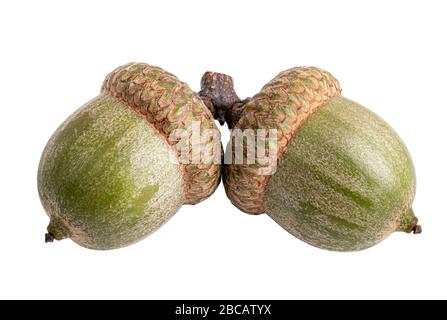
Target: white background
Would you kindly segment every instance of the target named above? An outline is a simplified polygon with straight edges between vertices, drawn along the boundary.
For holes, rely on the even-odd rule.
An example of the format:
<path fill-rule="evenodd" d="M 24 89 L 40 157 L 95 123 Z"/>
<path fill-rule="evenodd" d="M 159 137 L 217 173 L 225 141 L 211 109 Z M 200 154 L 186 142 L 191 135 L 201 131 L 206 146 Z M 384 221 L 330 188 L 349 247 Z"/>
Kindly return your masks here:
<path fill-rule="evenodd" d="M 0 86 L 1 98 L 0 135 L 1 147 L 0 170 L 0 298 L 233 298 L 447 298 L 447 253 L 446 176 L 447 90 L 446 1 L 271 1 L 121 1 L 41 1 L 2 1 L 0 5 Z M 195 206 L 185 206 L 162 228 L 144 241 L 124 249 L 102 252 L 83 249 L 69 240 L 45 245 L 43 239 L 48 219 L 39 201 L 36 188 L 36 176 L 39 157 L 50 135 L 65 118 L 81 105 L 98 94 L 103 78 L 116 67 L 130 61 L 139 61 L 161 66 L 198 90 L 201 76 L 207 69 L 233 75 L 240 98 L 253 95 L 281 70 L 300 65 L 314 65 L 328 70 L 338 78 L 346 96 L 367 106 L 388 121 L 405 141 L 412 155 L 417 172 L 418 188 L 414 208 L 424 229 L 422 236 L 395 234 L 374 248 L 356 253 L 333 253 L 314 248 L 294 238 L 266 216 L 249 216 L 239 211 L 227 200 L 222 185 L 210 199 Z M 220 127 L 225 141 L 229 138 L 226 127 Z"/>

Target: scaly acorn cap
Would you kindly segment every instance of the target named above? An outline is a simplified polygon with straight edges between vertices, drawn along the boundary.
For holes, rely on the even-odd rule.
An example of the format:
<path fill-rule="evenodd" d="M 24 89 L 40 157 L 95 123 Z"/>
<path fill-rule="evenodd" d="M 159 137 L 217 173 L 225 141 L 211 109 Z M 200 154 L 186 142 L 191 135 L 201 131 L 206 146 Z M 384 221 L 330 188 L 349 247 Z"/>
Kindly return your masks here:
<path fill-rule="evenodd" d="M 207 72 L 202 79 L 202 89 L 200 94 L 204 100 L 209 99 L 216 110 L 215 117 L 225 114 L 229 127 L 233 129 L 231 137 L 233 150 L 226 154 L 234 154 L 236 145 L 235 141 L 235 133 L 238 129 L 242 130 L 254 128 L 259 129 L 276 129 L 278 142 L 276 152 L 277 159 L 272 159 L 266 164 L 261 164 L 257 162 L 253 164 L 239 164 L 225 165 L 224 183 L 227 194 L 232 203 L 242 211 L 252 214 L 260 214 L 265 212 L 265 194 L 271 174 L 287 149 L 288 144 L 296 131 L 308 118 L 330 99 L 341 94 L 341 89 L 339 83 L 330 73 L 316 67 L 296 67 L 282 72 L 276 77 L 265 85 L 260 92 L 251 99 L 240 101 L 232 89 L 233 83 L 231 77 L 221 74 Z M 242 152 L 244 161 L 246 161 L 248 152 L 246 143 L 244 142 Z M 243 104 L 243 113 L 240 109 Z"/>
<path fill-rule="evenodd" d="M 221 156 L 214 154 L 210 155 L 209 161 L 205 161 L 194 159 L 191 153 L 193 149 L 200 150 L 208 149 L 211 153 L 221 149 L 220 145 L 210 150 L 209 132 L 220 134 L 214 122 L 213 116 L 196 93 L 191 90 L 189 86 L 170 73 L 158 67 L 142 63 L 130 63 L 119 67 L 110 73 L 106 78 L 102 87 L 101 93 L 113 96 L 144 117 L 151 126 L 156 129 L 169 145 L 173 147 L 178 156 L 184 182 L 184 195 L 186 204 L 195 204 L 209 197 L 216 189 L 220 180 L 220 165 L 213 160 L 214 156 Z M 182 163 L 181 150 L 174 147 L 179 142 L 172 138 L 177 129 L 187 131 L 191 148 L 189 157 L 190 163 Z M 200 139 L 192 139 L 192 128 L 194 122 L 200 124 Z M 219 135 L 215 140 L 220 141 Z"/>

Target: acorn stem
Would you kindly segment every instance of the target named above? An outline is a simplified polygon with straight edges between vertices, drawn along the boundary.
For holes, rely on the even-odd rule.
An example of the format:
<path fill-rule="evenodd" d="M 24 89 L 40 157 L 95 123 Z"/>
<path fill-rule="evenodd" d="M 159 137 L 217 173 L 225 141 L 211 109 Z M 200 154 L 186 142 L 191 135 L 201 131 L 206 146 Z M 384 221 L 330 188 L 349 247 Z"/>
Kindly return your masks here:
<path fill-rule="evenodd" d="M 46 233 L 45 236 L 45 243 L 52 243 L 55 239 L 54 235 L 50 233 Z"/>
<path fill-rule="evenodd" d="M 401 216 L 401 220 L 397 229 L 397 231 L 402 231 L 407 233 L 411 233 L 418 234 L 422 233 L 422 228 L 418 223 L 418 219 L 414 214 L 412 208 L 410 208 Z"/>
<path fill-rule="evenodd" d="M 45 235 L 45 243 L 52 242 L 55 240 L 62 240 L 68 238 L 70 235 L 70 233 L 66 226 L 56 217 L 50 218 L 50 222 L 47 228 L 47 232 Z"/>
<path fill-rule="evenodd" d="M 214 117 L 222 125 L 226 123 L 231 130 L 239 120 L 242 114 L 243 107 L 250 99 L 241 100 L 236 93 L 234 89 L 234 83 L 232 77 L 225 74 L 207 71 L 202 77 L 201 82 L 201 89 L 199 95 Z"/>
<path fill-rule="evenodd" d="M 414 234 L 420 234 L 422 233 L 422 229 L 421 225 L 417 224 L 413 227 L 413 229 L 412 230 Z"/>

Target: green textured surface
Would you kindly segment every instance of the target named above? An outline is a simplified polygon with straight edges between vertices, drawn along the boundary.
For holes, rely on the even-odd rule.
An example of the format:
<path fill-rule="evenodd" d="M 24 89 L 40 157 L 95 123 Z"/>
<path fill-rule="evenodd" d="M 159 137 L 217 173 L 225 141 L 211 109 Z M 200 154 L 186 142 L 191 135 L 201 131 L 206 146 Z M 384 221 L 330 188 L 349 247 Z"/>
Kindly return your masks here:
<path fill-rule="evenodd" d="M 221 148 L 220 133 L 215 124 L 211 113 L 196 93 L 191 90 L 188 85 L 170 73 L 158 67 L 142 63 L 130 63 L 117 68 L 108 75 L 104 81 L 101 92 L 114 97 L 130 107 L 136 112 L 142 115 L 161 134 L 177 153 L 179 159 L 185 159 L 185 162 L 180 161 L 181 170 L 183 175 L 184 185 L 185 204 L 197 204 L 212 195 L 220 183 L 220 166 Z M 200 123 L 197 133 L 200 133 L 201 139 L 194 139 L 193 128 Z M 201 154 L 200 158 L 191 150 L 208 150 L 207 155 Z M 181 132 L 185 133 L 186 138 L 180 143 L 176 136 Z M 185 153 L 181 146 L 189 145 L 190 149 Z M 216 135 L 209 136 L 210 132 Z"/>
<path fill-rule="evenodd" d="M 340 251 L 353 251 L 367 248 L 386 238 L 392 232 L 398 230 L 410 232 L 416 222 L 411 209 L 415 191 L 415 174 L 413 164 L 406 148 L 393 129 L 375 114 L 356 103 L 340 96 L 332 99 L 318 110 L 294 135 L 279 166 L 269 182 L 266 197 L 266 211 L 275 221 L 292 234 L 312 245 L 326 249 Z"/>
<path fill-rule="evenodd" d="M 61 125 L 49 141 L 42 155 L 38 173 L 38 188 L 42 203 L 51 220 L 48 230 L 55 235 L 57 240 L 69 237 L 80 245 L 94 249 L 110 249 L 122 247 L 133 243 L 145 237 L 165 222 L 180 208 L 184 201 L 182 177 L 178 165 L 171 163 L 168 158 L 170 150 L 160 136 L 143 118 L 114 98 L 106 96 L 98 96 L 76 112 Z"/>

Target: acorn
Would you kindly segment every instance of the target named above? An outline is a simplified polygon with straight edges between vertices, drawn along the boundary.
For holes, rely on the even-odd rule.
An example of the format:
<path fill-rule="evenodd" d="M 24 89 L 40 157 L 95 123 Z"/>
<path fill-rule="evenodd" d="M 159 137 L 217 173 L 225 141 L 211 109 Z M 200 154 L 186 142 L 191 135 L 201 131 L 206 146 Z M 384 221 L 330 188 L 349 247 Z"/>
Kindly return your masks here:
<path fill-rule="evenodd" d="M 230 141 L 226 151 L 223 179 L 227 196 L 236 207 L 249 214 L 267 214 L 292 235 L 316 247 L 336 251 L 357 251 L 373 246 L 397 231 L 420 233 L 421 228 L 411 208 L 415 193 L 415 170 L 409 154 L 404 144 L 392 128 L 378 116 L 361 105 L 342 96 L 339 82 L 329 73 L 316 67 L 297 67 L 282 72 L 263 87 L 261 91 L 252 98 L 241 101 L 234 91 L 232 78 L 226 75 L 210 72 L 206 73 L 202 79 L 202 99 L 215 108 L 214 116 L 227 124 L 232 131 Z M 249 143 L 250 134 L 256 136 L 256 143 Z M 256 135 L 260 130 L 264 135 Z"/>
<path fill-rule="evenodd" d="M 100 94 L 69 117 L 56 131 L 47 144 L 41 158 L 38 171 L 38 192 L 44 208 L 50 219 L 46 242 L 70 238 L 79 245 L 92 249 L 113 249 L 123 247 L 138 241 L 149 235 L 174 215 L 183 204 L 195 204 L 209 197 L 216 189 L 220 181 L 220 160 L 221 146 L 219 132 L 215 126 L 213 117 L 198 95 L 176 77 L 160 68 L 142 63 L 130 63 L 116 69 L 106 77 Z"/>

